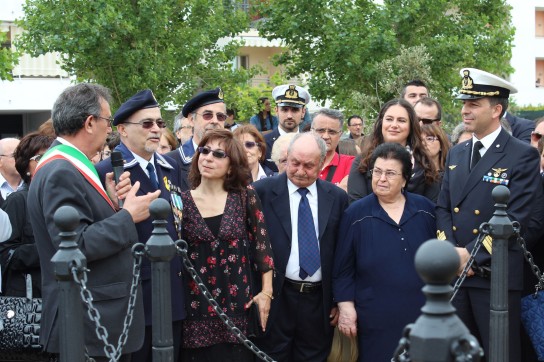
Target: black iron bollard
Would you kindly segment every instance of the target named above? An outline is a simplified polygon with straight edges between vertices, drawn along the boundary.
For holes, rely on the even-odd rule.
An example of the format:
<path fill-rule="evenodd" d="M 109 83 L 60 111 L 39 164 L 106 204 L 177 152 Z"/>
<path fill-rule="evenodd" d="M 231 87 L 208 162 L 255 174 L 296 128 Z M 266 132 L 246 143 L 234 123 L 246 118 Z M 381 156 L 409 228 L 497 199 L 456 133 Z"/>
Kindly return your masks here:
<path fill-rule="evenodd" d="M 508 240 L 514 231 L 512 223 L 507 215 L 506 210 L 510 195 L 509 189 L 506 186 L 500 185 L 493 188 L 492 195 L 495 202 L 495 211 L 488 224 L 484 224 L 483 228 L 489 227 L 489 232 L 493 239 L 492 246 L 492 262 L 490 308 L 490 341 L 489 362 L 505 362 L 509 360 L 508 306 Z"/>
<path fill-rule="evenodd" d="M 55 275 L 59 286 L 59 307 L 60 341 L 60 362 L 81 362 L 85 361 L 84 349 L 83 316 L 82 300 L 79 294 L 79 288 L 73 279 L 72 268 L 74 265 L 78 265 L 82 271 L 86 266 L 86 258 L 77 247 L 75 230 L 79 223 L 79 214 L 73 207 L 67 206 L 62 206 L 54 213 L 54 222 L 60 231 L 59 235 L 61 239 L 59 249 L 55 254 L 51 260 L 54 266 Z"/>
<path fill-rule="evenodd" d="M 153 218 L 154 229 L 151 236 L 146 244 L 146 255 L 151 262 L 152 274 L 152 356 L 154 362 L 173 362 L 172 316 L 171 304 L 170 261 L 176 256 L 176 247 L 166 228 L 167 222 L 166 220 L 170 211 L 170 204 L 165 200 L 160 198 L 153 201 L 150 206 L 150 213 Z"/>
<path fill-rule="evenodd" d="M 474 362 L 480 361 L 481 350 L 475 337 L 471 336 L 467 328 L 455 313 L 455 309 L 449 301 L 453 290 L 450 284 L 458 269 L 460 261 L 457 253 L 454 248 L 449 242 L 432 239 L 421 245 L 416 254 L 415 259 L 416 270 L 426 284 L 422 290 L 427 298 L 426 304 L 421 309 L 423 313 L 412 326 L 408 337 L 409 341 L 409 355 L 410 361 L 427 362 L 443 362 L 456 361 L 459 356 L 471 355 Z"/>

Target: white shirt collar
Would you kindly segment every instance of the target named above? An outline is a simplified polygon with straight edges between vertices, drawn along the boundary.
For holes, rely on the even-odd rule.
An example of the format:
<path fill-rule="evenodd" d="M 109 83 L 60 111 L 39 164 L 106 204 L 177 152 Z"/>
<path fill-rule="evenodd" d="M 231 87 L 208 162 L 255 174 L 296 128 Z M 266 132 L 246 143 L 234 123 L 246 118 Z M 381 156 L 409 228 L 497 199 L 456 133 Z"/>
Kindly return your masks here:
<path fill-rule="evenodd" d="M 140 156 L 131 151 L 130 151 L 133 155 L 135 160 L 139 163 L 144 172 L 148 173 L 147 169 L 147 165 L 151 162 L 154 168 L 154 153 L 151 157 L 149 161 L 146 160 Z"/>
<path fill-rule="evenodd" d="M 254 181 L 256 181 L 264 178 L 268 177 L 261 165 L 259 163 L 259 169 L 257 177 L 257 180 Z"/>
<path fill-rule="evenodd" d="M 288 179 L 287 179 L 289 194 L 297 193 L 297 190 L 300 188 L 297 186 Z M 306 187 L 309 191 L 309 193 L 313 196 L 317 195 L 317 189 L 316 182 L 315 180 L 312 184 Z"/>
<path fill-rule="evenodd" d="M 278 128 L 277 128 L 280 135 L 280 136 L 283 135 L 288 134 L 288 132 L 284 131 L 279 125 Z M 292 133 L 299 133 L 299 129 L 297 126 L 297 131 L 295 132 L 289 132 Z"/>
<path fill-rule="evenodd" d="M 474 146 L 475 142 L 479 141 L 482 143 L 483 147 L 480 151 L 481 155 L 485 154 L 485 151 L 491 147 L 496 139 L 500 133 L 503 127 L 499 126 L 496 130 L 479 140 L 478 140 L 474 134 L 473 135 L 472 139 L 473 143 Z"/>

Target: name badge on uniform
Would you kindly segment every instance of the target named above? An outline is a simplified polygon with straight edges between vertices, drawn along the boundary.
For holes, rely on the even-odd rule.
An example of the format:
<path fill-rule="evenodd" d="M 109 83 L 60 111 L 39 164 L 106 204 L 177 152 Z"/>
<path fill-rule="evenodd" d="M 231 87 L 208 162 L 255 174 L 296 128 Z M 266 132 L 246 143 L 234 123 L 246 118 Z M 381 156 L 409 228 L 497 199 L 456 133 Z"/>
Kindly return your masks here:
<path fill-rule="evenodd" d="M 505 171 L 509 170 L 505 168 L 492 168 L 487 174 L 483 176 L 483 181 L 507 186 L 509 183 L 508 175 Z"/>

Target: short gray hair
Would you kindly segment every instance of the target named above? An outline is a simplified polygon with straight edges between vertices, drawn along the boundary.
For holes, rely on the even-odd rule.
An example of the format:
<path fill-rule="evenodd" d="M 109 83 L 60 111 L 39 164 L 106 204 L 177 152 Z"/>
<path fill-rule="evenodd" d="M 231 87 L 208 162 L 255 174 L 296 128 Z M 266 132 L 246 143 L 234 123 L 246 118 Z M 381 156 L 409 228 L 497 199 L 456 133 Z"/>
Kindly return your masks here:
<path fill-rule="evenodd" d="M 283 135 L 282 135 L 278 138 L 276 140 L 273 144 L 271 152 L 271 158 L 273 162 L 277 163 L 280 161 L 281 151 L 286 149 L 290 144 L 291 140 L 298 134 L 294 133 L 287 133 Z"/>
<path fill-rule="evenodd" d="M 294 136 L 289 145 L 288 150 L 288 154 L 290 154 L 292 150 L 294 143 L 296 143 L 298 139 L 302 138 L 303 137 L 310 137 L 314 139 L 319 149 L 320 153 L 320 163 L 323 163 L 325 159 L 326 155 L 326 144 L 324 140 L 318 135 L 315 134 L 311 132 L 307 132 L 303 133 L 298 133 Z"/>
<path fill-rule="evenodd" d="M 174 133 L 178 131 L 181 127 L 181 122 L 184 117 L 181 111 L 180 113 L 175 116 L 173 126 L 173 131 Z"/>
<path fill-rule="evenodd" d="M 317 116 L 322 115 L 323 115 L 330 118 L 336 119 L 339 121 L 341 130 L 343 128 L 344 118 L 344 117 L 341 111 L 335 109 L 323 108 L 312 114 L 312 126 L 313 128 L 314 121 Z"/>
<path fill-rule="evenodd" d="M 51 114 L 56 135 L 73 135 L 83 128 L 85 121 L 89 115 L 99 116 L 101 112 L 101 101 L 111 103 L 111 98 L 110 91 L 105 87 L 98 84 L 86 83 L 82 83 L 67 88 L 62 92 L 55 102 Z"/>

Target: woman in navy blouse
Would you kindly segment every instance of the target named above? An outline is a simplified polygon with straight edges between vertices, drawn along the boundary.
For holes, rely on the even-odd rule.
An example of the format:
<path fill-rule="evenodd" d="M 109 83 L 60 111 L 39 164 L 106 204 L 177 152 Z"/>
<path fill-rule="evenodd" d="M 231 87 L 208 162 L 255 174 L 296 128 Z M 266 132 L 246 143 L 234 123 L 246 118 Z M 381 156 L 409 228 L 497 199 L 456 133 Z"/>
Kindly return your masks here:
<path fill-rule="evenodd" d="M 434 204 L 425 197 L 404 191 L 412 173 L 411 154 L 399 143 L 384 143 L 375 148 L 369 164 L 372 177 L 372 193 L 352 204 L 345 212 L 340 228 L 333 275 L 333 291 L 340 313 L 338 328 L 346 336 L 358 336 L 359 362 L 390 362 L 405 326 L 417 319 L 425 300 L 421 290 L 423 283 L 415 271 L 414 257 L 419 245 L 436 235 Z"/>

